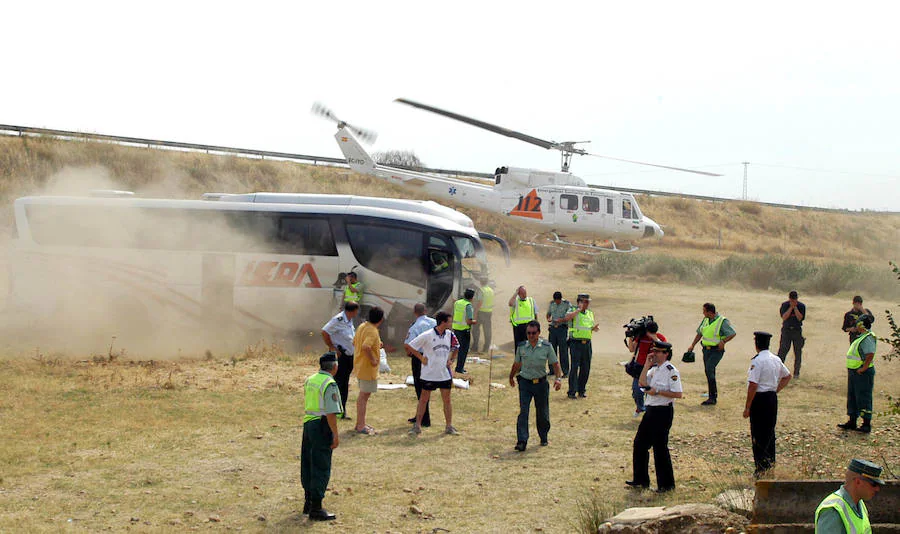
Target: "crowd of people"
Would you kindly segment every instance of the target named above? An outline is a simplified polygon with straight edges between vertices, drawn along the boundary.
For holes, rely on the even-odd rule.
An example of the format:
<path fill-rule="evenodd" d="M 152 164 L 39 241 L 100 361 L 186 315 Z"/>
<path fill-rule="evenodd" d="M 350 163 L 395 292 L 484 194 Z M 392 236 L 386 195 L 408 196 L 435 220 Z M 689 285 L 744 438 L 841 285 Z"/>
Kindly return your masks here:
<path fill-rule="evenodd" d="M 321 370 L 307 381 L 301 477 L 306 495 L 304 510 L 315 521 L 335 518 L 320 506 L 330 474 L 331 452 L 339 445 L 336 418 L 349 419 L 346 408 L 351 372 L 356 371 L 359 391 L 356 404 L 355 433 L 371 436 L 377 431 L 365 422 L 369 398 L 377 391 L 379 356 L 382 345 L 379 329 L 385 314 L 378 306 L 368 309 L 366 321 L 356 326 L 362 287 L 353 276 L 354 288 L 345 290 L 342 310 L 323 326 L 321 334 L 328 351 L 320 360 Z M 560 391 L 566 378 L 568 399 L 586 399 L 593 351 L 590 338 L 600 328 L 590 307 L 590 294 L 578 294 L 574 306 L 556 290 L 546 312 L 547 338 L 543 339 L 538 307 L 524 286 L 519 286 L 507 302 L 515 349 L 508 384 L 518 390 L 519 404 L 514 451 L 525 452 L 529 439 L 529 420 L 532 402 L 541 447 L 550 445 L 549 376 L 554 378 L 554 390 Z M 491 321 L 494 305 L 494 291 L 484 279 L 478 289 L 466 289 L 452 307 L 452 313 L 441 311 L 429 318 L 424 303 L 415 304 L 403 348 L 410 359 L 417 402 L 409 434 L 416 437 L 431 425 L 430 400 L 432 391 L 440 390 L 446 434 L 456 435 L 451 398 L 454 373 L 463 374 L 469 347 L 479 348 L 479 329 L 485 340 L 481 351 L 487 351 L 492 341 Z M 673 491 L 676 485 L 668 441 L 674 418 L 674 402 L 683 397 L 683 380 L 673 361 L 673 347 L 651 315 L 640 322 L 640 328 L 628 333 L 625 344 L 634 357 L 625 370 L 632 375 L 631 388 L 635 405 L 634 418 L 642 417 L 633 441 L 632 478 L 624 483 L 628 488 L 649 489 L 649 451 L 653 449 L 657 493 Z M 762 331 L 753 332 L 755 353 L 749 364 L 744 417 L 749 419 L 755 478 L 775 466 L 778 395 L 800 372 L 804 342 L 803 325 L 808 309 L 793 290 L 779 309 L 782 325 L 777 355 L 770 352 L 772 334 Z M 871 433 L 874 362 L 877 340 L 871 330 L 874 318 L 858 295 L 845 315 L 842 329 L 849 334 L 847 398 L 848 421 L 837 426 L 843 430 Z M 861 500 L 877 492 L 881 467 L 855 458 L 848 467 L 846 485 L 823 501 L 816 513 L 816 522 L 831 525 L 859 521 L 867 515 Z M 737 331 L 711 302 L 702 304 L 702 318 L 682 361 L 694 361 L 693 349 L 700 342 L 708 390 L 702 406 L 715 407 L 719 396 L 715 371 Z M 793 373 L 784 365 L 791 347 L 794 353 Z M 869 492 L 859 481 L 869 481 L 874 488 Z"/>

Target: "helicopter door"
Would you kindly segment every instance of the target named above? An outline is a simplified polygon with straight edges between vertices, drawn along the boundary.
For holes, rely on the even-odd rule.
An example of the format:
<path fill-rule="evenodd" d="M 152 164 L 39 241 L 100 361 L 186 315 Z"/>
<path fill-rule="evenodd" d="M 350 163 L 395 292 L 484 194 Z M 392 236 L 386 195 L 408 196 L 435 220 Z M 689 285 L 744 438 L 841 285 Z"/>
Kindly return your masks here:
<path fill-rule="evenodd" d="M 631 233 L 632 229 L 634 226 L 634 220 L 636 213 L 632 200 L 628 198 L 622 198 L 618 203 L 620 207 L 619 213 L 616 214 L 616 231 L 626 234 Z M 612 198 L 608 201 L 612 202 Z"/>
<path fill-rule="evenodd" d="M 561 224 L 568 223 L 568 224 L 577 223 L 579 202 L 578 196 L 573 194 L 559 194 L 559 207 L 556 218 L 556 221 Z"/>
<path fill-rule="evenodd" d="M 582 199 L 582 211 L 584 212 L 585 222 L 593 227 L 597 226 L 601 223 L 602 219 L 600 207 L 600 198 L 598 197 L 585 195 Z"/>

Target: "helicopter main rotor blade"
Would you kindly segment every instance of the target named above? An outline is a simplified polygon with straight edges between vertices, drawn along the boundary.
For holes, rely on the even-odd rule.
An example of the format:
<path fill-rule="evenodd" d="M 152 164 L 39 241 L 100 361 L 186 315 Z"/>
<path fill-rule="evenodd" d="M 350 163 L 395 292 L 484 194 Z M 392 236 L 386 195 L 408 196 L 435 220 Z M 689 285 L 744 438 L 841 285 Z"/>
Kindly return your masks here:
<path fill-rule="evenodd" d="M 664 165 L 637 161 L 615 157 L 589 153 L 585 153 L 586 155 L 623 162 L 666 169 L 682 172 L 685 172 L 715 177 L 723 176 L 724 175 L 709 172 L 690 169 Z"/>
<path fill-rule="evenodd" d="M 428 111 L 481 128 L 498 134 L 517 139 L 548 149 L 559 147 L 559 143 L 545 140 L 475 119 L 403 98 L 398 98 L 394 101 Z"/>

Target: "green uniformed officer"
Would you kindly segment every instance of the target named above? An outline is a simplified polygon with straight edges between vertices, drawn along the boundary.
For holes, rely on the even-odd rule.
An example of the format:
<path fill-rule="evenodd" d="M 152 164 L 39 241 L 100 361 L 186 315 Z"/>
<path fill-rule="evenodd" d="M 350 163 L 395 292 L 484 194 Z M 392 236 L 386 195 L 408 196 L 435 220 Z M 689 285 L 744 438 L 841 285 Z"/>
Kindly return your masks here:
<path fill-rule="evenodd" d="M 516 348 L 515 359 L 510 372 L 509 381 L 511 387 L 515 387 L 518 379 L 520 411 L 517 420 L 517 443 L 514 449 L 520 452 L 525 450 L 529 436 L 528 421 L 531 399 L 534 399 L 536 415 L 536 425 L 542 446 L 547 446 L 550 427 L 549 408 L 549 386 L 545 370 L 550 363 L 556 377 L 554 387 L 558 391 L 561 387 L 562 374 L 557 355 L 549 342 L 540 338 L 540 323 L 534 320 L 527 323 L 526 333 L 527 339 Z"/>
<path fill-rule="evenodd" d="M 877 342 L 877 336 L 870 330 L 873 320 L 871 316 L 865 314 L 859 316 L 855 330 L 859 335 L 853 341 L 848 350 L 846 358 L 846 365 L 848 372 L 847 407 L 848 421 L 837 426 L 845 430 L 854 430 L 865 433 L 870 433 L 872 416 L 874 379 L 875 375 L 874 360 Z M 863 420 L 863 424 L 857 428 L 857 419 L 860 415 Z"/>
<path fill-rule="evenodd" d="M 815 512 L 815 534 L 871 533 L 872 531 L 866 506 L 864 501 L 872 499 L 884 484 L 880 477 L 882 473 L 882 467 L 869 461 L 858 459 L 852 459 L 845 473 L 845 482 L 838 490 L 830 494 L 820 503 Z"/>
<path fill-rule="evenodd" d="M 351 271 L 352 272 L 347 273 L 347 285 L 344 290 L 343 302 L 353 302 L 360 303 L 363 295 L 363 285 L 358 281 L 358 277 L 356 273 Z"/>
<path fill-rule="evenodd" d="M 591 300 L 589 294 L 578 294 L 578 309 L 566 314 L 560 321 L 572 321 L 570 329 L 572 340 L 570 347 L 570 367 L 568 379 L 568 398 L 575 399 L 577 394 L 580 398 L 586 398 L 586 385 L 589 378 L 592 354 L 591 335 L 599 329 L 599 325 L 594 322 L 594 313 L 588 309 Z"/>
<path fill-rule="evenodd" d="M 527 290 L 524 285 L 517 287 L 516 293 L 508 301 L 510 322 L 513 328 L 514 346 L 517 346 L 528 339 L 525 332 L 527 323 L 533 320 L 538 320 L 538 309 L 533 298 L 527 295 Z"/>
<path fill-rule="evenodd" d="M 471 344 L 472 352 L 489 352 L 492 341 L 492 313 L 494 305 L 495 296 L 493 288 L 490 286 L 488 278 L 486 276 L 479 279 L 480 284 L 475 296 L 474 306 L 474 310 L 476 321 L 471 330 Z M 478 348 L 483 346 L 479 344 L 480 330 L 484 335 L 484 340 L 483 349 Z"/>
<path fill-rule="evenodd" d="M 332 351 L 323 355 L 319 360 L 320 371 L 308 378 L 305 384 L 305 415 L 303 421 L 303 429 L 301 453 L 301 480 L 305 496 L 303 514 L 309 514 L 310 520 L 321 521 L 332 520 L 336 517 L 322 508 L 322 502 L 331 474 L 332 452 L 339 444 L 336 414 L 342 413 L 340 393 L 333 377 L 338 369 L 337 357 Z"/>
<path fill-rule="evenodd" d="M 474 289 L 468 287 L 464 292 L 463 297 L 454 302 L 452 320 L 452 330 L 457 339 L 459 346 L 458 354 L 455 369 L 456 373 L 466 373 L 465 366 L 467 356 L 469 351 L 471 338 L 471 328 L 477 324 L 472 303 L 475 293 Z"/>
<path fill-rule="evenodd" d="M 700 404 L 708 406 L 717 404 L 717 394 L 716 367 L 723 358 L 725 351 L 725 344 L 732 340 L 736 334 L 727 318 L 717 313 L 715 305 L 711 303 L 703 303 L 703 319 L 697 329 L 695 337 L 688 350 L 692 352 L 696 344 L 700 341 L 702 347 L 704 367 L 708 385 L 708 399 Z"/>

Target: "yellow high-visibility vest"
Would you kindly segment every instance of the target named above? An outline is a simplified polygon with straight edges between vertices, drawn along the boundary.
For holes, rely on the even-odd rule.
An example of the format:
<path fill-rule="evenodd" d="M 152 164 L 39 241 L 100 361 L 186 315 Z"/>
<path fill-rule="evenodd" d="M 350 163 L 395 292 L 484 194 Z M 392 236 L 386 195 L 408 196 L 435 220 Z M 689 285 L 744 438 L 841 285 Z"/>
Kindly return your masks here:
<path fill-rule="evenodd" d="M 847 353 L 846 365 L 848 369 L 856 369 L 861 368 L 865 360 L 865 355 L 860 353 L 859 346 L 862 340 L 869 336 L 874 336 L 874 332 L 868 331 L 866 333 L 856 338 L 851 344 Z M 874 357 L 873 360 L 869 367 L 874 367 Z"/>
<path fill-rule="evenodd" d="M 516 298 L 516 304 L 511 311 L 510 319 L 513 325 L 525 324 L 535 319 L 535 305 L 533 297 L 528 297 L 524 300 Z"/>
<path fill-rule="evenodd" d="M 872 531 L 867 512 L 866 506 L 862 500 L 858 501 L 862 517 L 858 517 L 854 511 L 852 505 L 843 499 L 837 491 L 824 499 L 817 508 L 815 512 L 815 520 L 818 524 L 818 518 L 821 511 L 828 508 L 832 508 L 837 511 L 843 523 L 846 532 L 852 534 L 870 534 Z"/>
<path fill-rule="evenodd" d="M 717 346 L 724 338 L 720 335 L 721 327 L 726 317 L 719 315 L 714 321 L 710 322 L 706 316 L 700 326 L 701 337 L 702 335 L 701 344 L 708 347 Z"/>
<path fill-rule="evenodd" d="M 344 291 L 344 302 L 360 302 L 363 293 L 360 281 L 355 283 L 353 284 L 348 284 Z M 354 293 L 350 289 L 351 287 L 356 289 L 359 291 Z"/>
<path fill-rule="evenodd" d="M 470 330 L 471 326 L 466 321 L 466 308 L 470 303 L 470 301 L 464 299 L 460 299 L 454 302 L 452 328 L 453 330 L 464 331 Z"/>
<path fill-rule="evenodd" d="M 481 290 L 483 296 L 480 311 L 488 313 L 492 312 L 494 303 L 494 291 L 490 286 L 485 286 L 481 288 Z"/>
<path fill-rule="evenodd" d="M 336 383 L 330 373 L 320 372 L 308 378 L 305 384 L 305 413 L 303 423 L 328 415 L 324 412 L 325 404 L 325 392 L 329 385 Z"/>
<path fill-rule="evenodd" d="M 586 310 L 575 315 L 572 336 L 575 339 L 581 340 L 590 339 L 594 323 L 594 316 L 592 310 Z"/>

